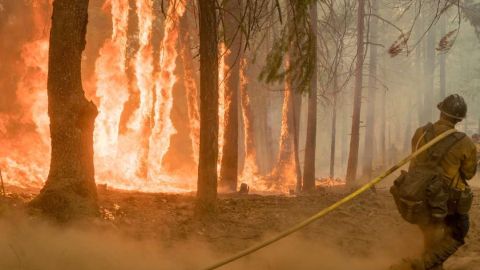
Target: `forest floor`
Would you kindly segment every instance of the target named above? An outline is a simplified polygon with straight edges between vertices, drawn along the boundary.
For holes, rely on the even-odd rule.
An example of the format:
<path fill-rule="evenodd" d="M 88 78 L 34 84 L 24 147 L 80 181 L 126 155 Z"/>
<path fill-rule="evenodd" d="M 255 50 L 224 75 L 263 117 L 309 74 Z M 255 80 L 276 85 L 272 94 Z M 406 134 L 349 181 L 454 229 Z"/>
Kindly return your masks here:
<path fill-rule="evenodd" d="M 99 190 L 102 219 L 91 223 L 95 229 L 84 229 L 84 225 L 76 226 L 83 229 L 68 230 L 54 228 L 36 223 L 20 221 L 18 217 L 0 224 L 0 237 L 6 240 L 0 247 L 0 269 L 200 269 L 218 260 L 257 243 L 297 223 L 338 200 L 351 191 L 343 187 L 323 188 L 314 195 L 304 196 L 220 195 L 217 216 L 201 221 L 193 217 L 195 194 L 153 194 L 112 190 Z M 399 217 L 387 188 L 379 188 L 376 194 L 368 192 L 301 231 L 237 262 L 220 269 L 290 269 L 363 270 L 386 269 L 403 258 L 417 254 L 421 251 L 422 239 L 420 232 L 416 227 L 406 223 Z M 446 264 L 446 270 L 467 270 L 480 269 L 480 188 L 475 188 L 475 199 L 471 217 L 471 229 L 466 244 Z M 9 188 L 15 192 L 9 194 L 11 204 L 17 207 L 30 199 L 35 192 Z M 46 259 L 56 262 L 45 268 L 38 268 L 37 263 Z M 38 246 L 52 245 L 52 248 L 38 252 Z M 72 240 L 78 249 L 70 247 Z M 29 242 L 31 245 L 17 242 Z"/>

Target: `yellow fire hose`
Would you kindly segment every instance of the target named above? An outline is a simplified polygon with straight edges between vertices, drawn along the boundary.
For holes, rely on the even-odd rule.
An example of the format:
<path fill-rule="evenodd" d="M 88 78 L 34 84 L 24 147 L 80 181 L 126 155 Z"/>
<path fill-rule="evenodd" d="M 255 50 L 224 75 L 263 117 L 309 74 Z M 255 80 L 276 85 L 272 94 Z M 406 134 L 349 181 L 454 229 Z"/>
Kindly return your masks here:
<path fill-rule="evenodd" d="M 207 270 L 211 270 L 216 269 L 248 255 L 284 238 L 289 235 L 303 228 L 331 212 L 340 206 L 350 201 L 364 192 L 370 189 L 376 184 L 411 160 L 431 147 L 435 144 L 456 131 L 454 128 L 441 134 L 402 160 L 379 176 L 358 189 L 354 192 L 340 200 L 300 223 L 286 230 L 274 237 L 249 248 L 239 252 L 232 256 L 224 259 L 210 266 L 202 269 Z"/>

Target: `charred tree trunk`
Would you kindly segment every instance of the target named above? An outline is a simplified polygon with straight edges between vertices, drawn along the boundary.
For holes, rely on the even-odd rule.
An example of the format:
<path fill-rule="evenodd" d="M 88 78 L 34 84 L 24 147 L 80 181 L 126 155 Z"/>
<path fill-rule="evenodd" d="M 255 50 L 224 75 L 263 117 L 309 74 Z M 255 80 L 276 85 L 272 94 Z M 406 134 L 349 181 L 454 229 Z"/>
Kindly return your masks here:
<path fill-rule="evenodd" d="M 198 0 L 199 16 L 200 42 L 200 140 L 197 191 L 197 203 L 196 208 L 198 214 L 204 214 L 214 212 L 216 207 L 217 191 L 217 171 L 218 149 L 218 131 L 219 127 L 218 108 L 219 103 L 218 78 L 218 58 L 216 0 Z"/>
<path fill-rule="evenodd" d="M 355 183 L 357 170 L 360 133 L 361 96 L 362 98 L 363 74 L 364 46 L 364 34 L 365 0 L 359 0 L 357 10 L 357 48 L 356 63 L 355 76 L 354 103 L 353 111 L 351 135 L 349 156 L 348 160 L 346 181 L 348 185 L 352 185 Z"/>
<path fill-rule="evenodd" d="M 376 97 L 377 62 L 377 49 L 376 45 L 370 46 L 369 72 L 368 83 L 368 100 L 366 129 L 364 146 L 365 148 L 363 160 L 364 167 L 363 168 L 363 176 L 369 179 L 371 178 L 373 169 L 373 164 L 375 128 L 375 119 Z M 377 44 L 377 30 L 378 22 L 376 18 L 371 18 L 370 33 L 369 43 L 373 44 Z M 378 0 L 372 0 L 372 12 L 378 12 Z"/>
<path fill-rule="evenodd" d="M 86 44 L 85 40 L 88 15 L 88 0 L 56 0 L 53 4 L 52 26 L 50 36 L 48 80 L 47 84 L 48 92 L 51 141 L 52 149 L 50 171 L 45 185 L 38 196 L 31 202 L 31 206 L 40 210 L 47 215 L 55 218 L 60 221 L 64 221 L 83 216 L 93 216 L 97 214 L 97 195 L 94 177 L 93 150 L 93 131 L 95 118 L 98 112 L 95 105 L 87 100 L 84 95 L 81 76 L 81 57 Z"/>
<path fill-rule="evenodd" d="M 315 67 L 311 80 L 311 87 L 309 95 L 308 103 L 307 130 L 305 150 L 303 181 L 303 191 L 311 191 L 315 189 L 315 172 L 316 150 L 317 106 L 317 75 L 316 62 Z M 315 44 L 315 52 L 316 54 L 317 30 L 317 9 L 316 2 L 314 2 L 310 8 L 311 29 Z"/>
<path fill-rule="evenodd" d="M 225 61 L 228 68 L 226 80 L 225 97 L 225 123 L 223 153 L 221 162 L 220 177 L 220 186 L 222 190 L 230 192 L 235 192 L 237 188 L 238 176 L 238 150 L 239 146 L 238 142 L 239 112 L 239 87 L 240 65 L 242 45 L 242 32 L 239 24 L 242 14 L 242 5 L 241 0 L 228 0 L 224 2 L 224 19 L 225 43 L 230 52 L 226 57 Z"/>

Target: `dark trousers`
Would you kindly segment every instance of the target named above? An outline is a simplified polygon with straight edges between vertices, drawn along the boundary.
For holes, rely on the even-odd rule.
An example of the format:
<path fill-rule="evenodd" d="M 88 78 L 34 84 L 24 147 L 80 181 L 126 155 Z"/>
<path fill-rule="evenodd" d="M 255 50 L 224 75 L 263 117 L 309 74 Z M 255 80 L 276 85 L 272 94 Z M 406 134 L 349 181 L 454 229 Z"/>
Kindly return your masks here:
<path fill-rule="evenodd" d="M 442 265 L 450 256 L 454 254 L 457 249 L 465 243 L 464 240 L 469 230 L 469 216 L 467 215 L 455 213 L 447 216 L 444 220 L 420 227 L 424 236 L 424 258 L 428 258 L 433 266 L 426 269 L 442 269 Z"/>

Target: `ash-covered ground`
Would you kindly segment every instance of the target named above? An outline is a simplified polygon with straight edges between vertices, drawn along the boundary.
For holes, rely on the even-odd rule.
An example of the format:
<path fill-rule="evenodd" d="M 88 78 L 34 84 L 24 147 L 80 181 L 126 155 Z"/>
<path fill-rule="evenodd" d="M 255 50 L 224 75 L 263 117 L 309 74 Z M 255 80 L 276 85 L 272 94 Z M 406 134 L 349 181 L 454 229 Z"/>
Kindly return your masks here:
<path fill-rule="evenodd" d="M 47 223 L 38 218 L 22 214 L 22 207 L 35 192 L 11 188 L 8 203 L 4 204 L 0 230 L 0 269 L 195 269 L 201 269 L 216 261 L 261 241 L 299 222 L 346 195 L 349 191 L 342 187 L 323 189 L 314 195 L 302 196 L 221 195 L 219 200 L 218 215 L 201 221 L 194 217 L 195 194 L 153 194 L 108 190 L 99 190 L 102 218 L 65 227 Z M 385 269 L 402 258 L 416 255 L 421 251 L 422 237 L 416 226 L 406 224 L 400 217 L 386 188 L 379 188 L 376 195 L 370 191 L 301 231 L 237 262 L 228 265 L 220 269 L 321 269 L 340 270 L 355 269 L 364 270 Z M 475 188 L 476 195 L 471 217 L 471 228 L 466 245 L 451 258 L 446 265 L 447 270 L 480 269 L 480 189 Z"/>

